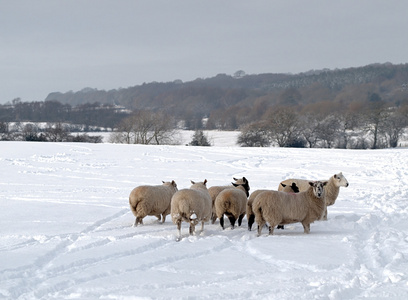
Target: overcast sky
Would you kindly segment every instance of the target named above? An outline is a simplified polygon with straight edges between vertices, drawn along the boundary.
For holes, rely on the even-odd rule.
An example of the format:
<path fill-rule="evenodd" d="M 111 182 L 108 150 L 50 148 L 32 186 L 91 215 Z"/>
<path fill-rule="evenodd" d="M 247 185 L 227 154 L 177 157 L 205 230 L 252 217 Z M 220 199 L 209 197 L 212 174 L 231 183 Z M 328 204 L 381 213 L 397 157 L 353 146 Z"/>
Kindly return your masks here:
<path fill-rule="evenodd" d="M 138 85 L 152 81 L 165 82 L 179 79 L 186 81 L 214 76 L 220 73 L 232 74 L 241 69 L 248 74 L 271 73 L 298 73 L 313 69 L 358 67 L 373 63 L 408 63 L 408 0 L 402 0 L 280 0 L 229 0 L 158 0 L 0 0 L 0 103 L 5 103 L 19 97 L 24 101 L 43 101 L 50 92 L 78 91 L 86 87 L 108 90 Z"/>

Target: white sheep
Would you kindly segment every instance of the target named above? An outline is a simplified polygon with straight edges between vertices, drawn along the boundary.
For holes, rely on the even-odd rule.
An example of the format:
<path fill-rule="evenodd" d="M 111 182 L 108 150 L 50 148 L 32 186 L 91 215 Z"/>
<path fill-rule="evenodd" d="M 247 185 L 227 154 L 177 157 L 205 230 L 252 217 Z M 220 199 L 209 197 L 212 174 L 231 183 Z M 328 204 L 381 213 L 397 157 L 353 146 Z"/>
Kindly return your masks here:
<path fill-rule="evenodd" d="M 236 220 L 238 219 L 238 226 L 241 226 L 242 220 L 245 215 L 246 209 L 247 198 L 249 194 L 244 184 L 233 184 L 234 188 L 225 189 L 219 193 L 215 200 L 214 208 L 216 217 L 220 219 L 220 224 L 223 229 L 225 229 L 224 224 L 224 213 L 230 221 L 232 230 L 234 228 Z"/>
<path fill-rule="evenodd" d="M 266 189 L 259 189 L 261 190 L 256 190 L 252 193 L 251 194 L 248 200 L 246 210 L 246 214 L 248 222 L 248 230 L 251 231 L 253 223 L 255 222 L 255 215 L 253 211 L 252 206 L 254 200 L 261 192 L 268 191 L 270 191 Z M 283 190 L 282 191 L 290 193 L 298 193 L 299 191 L 298 186 L 297 188 L 296 183 L 292 183 L 294 184 L 283 186 Z M 278 229 L 283 229 L 283 224 L 281 228 L 279 224 Z"/>
<path fill-rule="evenodd" d="M 136 218 L 134 225 L 143 224 L 143 218 L 149 215 L 153 215 L 157 217 L 160 222 L 162 216 L 162 223 L 164 223 L 166 217 L 170 212 L 170 207 L 171 199 L 173 195 L 177 190 L 177 183 L 173 180 L 174 181 L 168 182 L 161 181 L 164 183 L 156 186 L 146 185 L 138 186 L 131 191 L 129 198 L 129 204 L 132 212 Z"/>
<path fill-rule="evenodd" d="M 278 191 L 266 191 L 261 193 L 254 199 L 253 206 L 253 210 L 255 214 L 255 219 L 258 225 L 258 236 L 260 236 L 262 228 L 267 222 L 269 225 L 269 234 L 273 234 L 274 227 L 280 224 L 289 224 L 299 222 L 303 223 L 304 233 L 310 233 L 310 224 L 317 220 L 322 220 L 326 206 L 324 186 L 328 183 L 326 182 L 315 181 L 317 182 L 309 182 L 309 189 L 306 191 L 298 193 L 289 193 Z"/>
<path fill-rule="evenodd" d="M 177 224 L 178 234 L 179 232 L 178 240 L 181 240 L 181 225 L 182 221 L 188 222 L 190 225 L 189 231 L 190 235 L 195 234 L 195 225 L 201 222 L 202 224 L 201 231 L 204 231 L 204 223 L 210 220 L 212 212 L 212 202 L 206 186 L 207 180 L 203 182 L 196 182 L 191 181 L 192 185 L 189 189 L 183 189 L 176 192 L 171 199 L 171 215 L 173 223 Z"/>
<path fill-rule="evenodd" d="M 326 206 L 330 206 L 334 204 L 339 194 L 340 187 L 348 187 L 349 183 L 341 172 L 333 175 L 328 181 L 328 183 L 325 187 L 326 197 Z M 299 179 L 286 179 L 279 184 L 278 191 L 282 190 L 283 188 L 282 184 L 289 185 L 295 183 L 298 187 L 300 192 L 304 191 L 308 189 L 308 184 L 309 180 Z M 326 209 L 323 220 L 327 220 L 327 207 Z"/>
<path fill-rule="evenodd" d="M 211 197 L 212 201 L 213 211 L 211 219 L 212 223 L 213 224 L 214 224 L 217 218 L 215 214 L 215 210 L 214 203 L 215 205 L 215 200 L 219 193 L 224 190 L 229 188 L 233 188 L 233 187 L 232 183 L 231 185 L 221 186 L 213 186 L 208 188 L 208 191 Z M 249 182 L 245 177 L 239 178 L 238 179 L 233 177 L 234 183 L 237 184 L 245 184 L 245 187 L 249 193 L 250 188 L 249 186 Z"/>

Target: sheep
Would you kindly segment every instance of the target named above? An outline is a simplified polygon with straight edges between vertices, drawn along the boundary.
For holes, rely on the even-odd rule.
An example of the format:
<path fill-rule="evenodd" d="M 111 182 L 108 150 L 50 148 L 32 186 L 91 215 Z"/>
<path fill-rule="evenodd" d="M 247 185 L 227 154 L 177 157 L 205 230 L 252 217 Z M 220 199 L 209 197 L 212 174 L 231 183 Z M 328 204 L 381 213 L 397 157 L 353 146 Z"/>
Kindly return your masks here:
<path fill-rule="evenodd" d="M 349 183 L 341 172 L 333 175 L 328 181 L 328 183 L 325 187 L 326 197 L 326 206 L 330 206 L 334 204 L 339 194 L 340 187 L 348 187 Z M 300 192 L 308 190 L 308 180 L 298 179 L 286 179 L 279 184 L 278 190 L 283 190 L 282 184 L 291 184 L 295 183 L 299 188 Z M 326 209 L 323 220 L 327 220 L 327 207 Z"/>
<path fill-rule="evenodd" d="M 171 215 L 173 223 L 177 225 L 179 235 L 177 240 L 181 240 L 181 225 L 182 221 L 188 222 L 190 225 L 189 231 L 190 235 L 195 234 L 195 225 L 202 222 L 201 233 L 204 229 L 204 223 L 210 220 L 212 212 L 212 201 L 206 186 L 207 181 L 206 179 L 202 182 L 197 182 L 191 181 L 192 185 L 189 189 L 183 189 L 176 192 L 171 199 Z"/>
<path fill-rule="evenodd" d="M 291 182 L 293 183 L 290 185 L 286 185 L 288 184 L 281 183 L 282 189 L 280 190 L 286 192 L 299 193 L 299 189 L 295 182 Z"/>
<path fill-rule="evenodd" d="M 153 215 L 157 217 L 160 222 L 162 216 L 162 223 L 164 223 L 166 217 L 170 212 L 170 205 L 171 199 L 174 193 L 177 192 L 177 183 L 173 180 L 174 181 L 168 182 L 161 181 L 164 183 L 162 185 L 154 186 L 146 185 L 138 186 L 132 190 L 129 196 L 129 204 L 132 212 L 136 218 L 134 224 L 135 228 L 138 224 L 143 224 L 143 218 L 148 215 Z"/>
<path fill-rule="evenodd" d="M 245 185 L 247 184 L 238 184 L 232 183 L 234 188 L 225 189 L 219 193 L 215 200 L 214 206 L 215 212 L 216 217 L 220 219 L 220 224 L 223 229 L 225 229 L 224 224 L 224 213 L 230 221 L 232 230 L 234 228 L 236 220 L 238 219 L 238 226 L 241 226 L 242 220 L 245 215 L 246 209 L 247 197 L 250 195 Z"/>
<path fill-rule="evenodd" d="M 255 219 L 255 215 L 253 211 L 252 206 L 254 199 L 261 193 L 265 191 L 270 191 L 265 189 L 260 189 L 262 190 L 255 190 L 250 196 L 247 203 L 246 212 L 248 223 L 248 230 L 251 231 L 253 223 L 254 223 Z M 294 184 L 283 186 L 283 190 L 281 191 L 292 193 L 298 193 L 299 191 L 298 186 L 297 188 L 296 183 L 292 183 Z M 283 229 L 283 225 L 278 225 L 278 229 Z"/>
<path fill-rule="evenodd" d="M 255 214 L 255 219 L 258 225 L 258 236 L 262 235 L 261 234 L 262 227 L 267 223 L 269 224 L 269 235 L 273 234 L 274 227 L 280 224 L 289 224 L 299 222 L 303 223 L 304 233 L 310 233 L 310 224 L 317 220 L 322 219 L 326 208 L 325 193 L 324 187 L 328 182 L 315 181 L 317 182 L 309 182 L 309 189 L 306 191 L 298 193 L 288 193 L 280 191 L 266 191 L 261 193 L 254 199 L 253 206 L 253 210 Z"/>
<path fill-rule="evenodd" d="M 207 189 L 212 199 L 213 212 L 212 215 L 211 220 L 212 224 L 214 224 L 217 218 L 215 214 L 215 210 L 214 203 L 215 205 L 215 200 L 219 193 L 225 189 L 229 188 L 233 188 L 233 185 L 228 185 L 224 186 L 213 186 Z M 245 184 L 245 187 L 249 193 L 250 188 L 249 186 L 249 182 L 245 177 L 238 179 L 233 177 L 233 179 L 235 182 L 235 184 Z"/>

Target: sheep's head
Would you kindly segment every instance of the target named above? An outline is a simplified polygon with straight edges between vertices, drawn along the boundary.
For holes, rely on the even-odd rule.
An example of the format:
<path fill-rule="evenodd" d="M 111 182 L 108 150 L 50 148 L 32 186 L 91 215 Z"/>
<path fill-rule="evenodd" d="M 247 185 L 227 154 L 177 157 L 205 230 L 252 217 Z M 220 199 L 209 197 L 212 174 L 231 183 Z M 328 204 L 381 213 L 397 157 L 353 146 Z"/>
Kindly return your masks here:
<path fill-rule="evenodd" d="M 236 187 L 242 186 L 244 189 L 246 193 L 246 196 L 249 197 L 249 187 L 248 183 L 242 184 L 237 184 L 232 182 L 232 184 L 235 188 Z"/>
<path fill-rule="evenodd" d="M 193 185 L 189 188 L 194 189 L 201 188 L 206 189 L 207 180 L 206 179 L 202 182 L 195 182 L 191 180 L 190 180 L 192 184 Z"/>
<path fill-rule="evenodd" d="M 287 185 L 283 183 L 281 183 L 281 185 L 284 189 L 282 190 L 285 192 L 294 193 L 298 193 L 300 192 L 298 187 L 295 182 L 291 182 L 293 183 L 287 188 L 286 189 Z"/>
<path fill-rule="evenodd" d="M 244 186 L 247 191 L 247 193 L 250 189 L 249 185 L 249 181 L 244 177 L 240 178 L 237 178 L 233 177 L 234 182 L 235 180 L 235 184 L 245 185 Z"/>
<path fill-rule="evenodd" d="M 162 181 L 163 185 L 166 186 L 173 187 L 175 191 L 178 191 L 177 185 L 175 181 L 173 180 L 170 182 L 168 182 Z"/>
<path fill-rule="evenodd" d="M 292 189 L 294 193 L 299 193 L 299 189 L 295 182 L 293 182 L 291 186 Z"/>
<path fill-rule="evenodd" d="M 333 176 L 335 184 L 338 187 L 342 186 L 344 187 L 348 187 L 349 184 L 347 180 L 342 173 L 341 171 L 340 173 L 336 174 Z"/>
<path fill-rule="evenodd" d="M 313 192 L 316 197 L 318 198 L 322 198 L 324 195 L 324 187 L 327 183 L 327 181 L 321 182 L 323 181 L 316 181 L 312 182 L 309 182 L 310 186 L 313 188 Z"/>

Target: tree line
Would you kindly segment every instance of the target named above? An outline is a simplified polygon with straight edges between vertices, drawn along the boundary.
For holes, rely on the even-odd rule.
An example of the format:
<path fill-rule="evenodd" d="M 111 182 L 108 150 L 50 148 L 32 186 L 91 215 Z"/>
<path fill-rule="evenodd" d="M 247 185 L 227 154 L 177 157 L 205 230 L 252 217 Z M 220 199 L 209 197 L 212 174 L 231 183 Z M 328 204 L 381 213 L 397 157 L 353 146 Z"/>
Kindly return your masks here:
<path fill-rule="evenodd" d="M 44 101 L 24 102 L 20 99 L 16 97 L 10 104 L 0 105 L 0 122 L 40 122 L 63 123 L 80 124 L 88 127 L 93 126 L 113 129 L 122 119 L 128 115 L 128 112 L 124 111 L 113 105 L 109 104 L 102 104 L 97 102 L 93 103 L 86 103 L 72 107 L 70 104 L 63 104 L 57 101 Z"/>
<path fill-rule="evenodd" d="M 9 122 L 0 122 L 0 141 L 24 141 L 47 142 L 77 142 L 98 143 L 102 143 L 102 136 L 97 135 L 91 136 L 87 133 L 78 133 L 81 129 L 76 126 L 59 122 L 53 123 L 49 122 L 41 126 L 37 123 L 13 123 L 12 127 Z"/>
<path fill-rule="evenodd" d="M 110 139 L 115 142 L 153 144 L 177 144 L 177 129 L 198 130 L 240 130 L 241 134 L 237 143 L 242 146 L 267 146 L 274 145 L 284 147 L 371 148 L 396 147 L 407 126 L 408 88 L 408 65 L 377 64 L 364 67 L 341 70 L 322 70 L 292 75 L 288 74 L 273 74 L 247 75 L 241 70 L 237 76 L 220 74 L 212 78 L 200 79 L 187 83 L 179 81 L 168 83 L 152 83 L 126 89 L 116 90 L 106 92 L 88 89 L 75 93 L 51 93 L 45 102 L 22 102 L 19 98 L 6 105 L 0 105 L 0 122 L 42 122 L 78 124 L 84 125 L 84 132 L 93 126 L 115 130 Z M 102 102 L 82 103 L 87 99 L 99 100 Z M 66 103 L 72 99 L 76 106 Z"/>
<path fill-rule="evenodd" d="M 267 111 L 261 120 L 243 125 L 237 143 L 245 147 L 267 147 L 273 145 L 281 147 L 335 148 L 352 149 L 373 149 L 393 147 L 397 147 L 408 126 L 408 106 L 396 108 L 387 106 L 382 103 L 374 103 L 363 111 L 356 112 L 344 111 L 327 114 L 323 114 L 312 111 L 298 111 L 285 107 L 278 107 Z"/>
<path fill-rule="evenodd" d="M 52 93 L 47 96 L 46 101 L 57 101 L 61 103 L 79 106 L 85 103 L 101 103 L 101 105 L 120 105 L 131 111 L 149 110 L 154 112 L 161 111 L 183 122 L 186 129 L 194 130 L 202 126 L 202 119 L 207 119 L 206 129 L 237 130 L 243 125 L 259 120 L 267 109 L 277 106 L 289 106 L 297 110 L 302 110 L 307 106 L 314 106 L 314 110 L 327 114 L 333 112 L 341 110 L 354 110 L 374 95 L 396 107 L 408 102 L 408 64 L 395 65 L 386 63 L 384 64 L 374 64 L 361 67 L 330 70 L 314 70 L 297 74 L 264 74 L 248 75 L 242 70 L 232 76 L 225 74 L 219 74 L 210 78 L 200 78 L 187 82 L 176 80 L 172 82 L 153 82 L 127 88 L 105 91 L 86 88 L 78 92 Z"/>
<path fill-rule="evenodd" d="M 408 104 L 397 107 L 391 106 L 377 97 L 372 97 L 365 105 L 356 110 L 342 110 L 335 112 L 323 113 L 319 110 L 314 110 L 312 106 L 307 106 L 302 109 L 298 107 L 279 106 L 269 107 L 258 120 L 240 125 L 237 144 L 246 147 L 266 147 L 270 146 L 289 147 L 332 148 L 357 149 L 397 147 L 408 126 Z M 178 120 L 172 116 L 159 111 L 140 110 L 127 115 L 116 124 L 110 138 L 110 142 L 133 144 L 179 144 L 178 130 L 184 126 L 183 120 Z M 34 122 L 14 122 L 12 129 L 8 122 L 0 122 L 0 140 L 50 141 L 57 142 L 68 141 L 101 142 L 102 137 L 89 137 L 86 133 L 74 136 L 70 132 L 91 131 L 86 126 L 59 122 L 48 122 L 42 127 Z M 203 145 L 198 137 L 207 126 L 208 122 L 201 121 L 200 128 L 196 128 L 196 140 L 190 145 Z"/>

